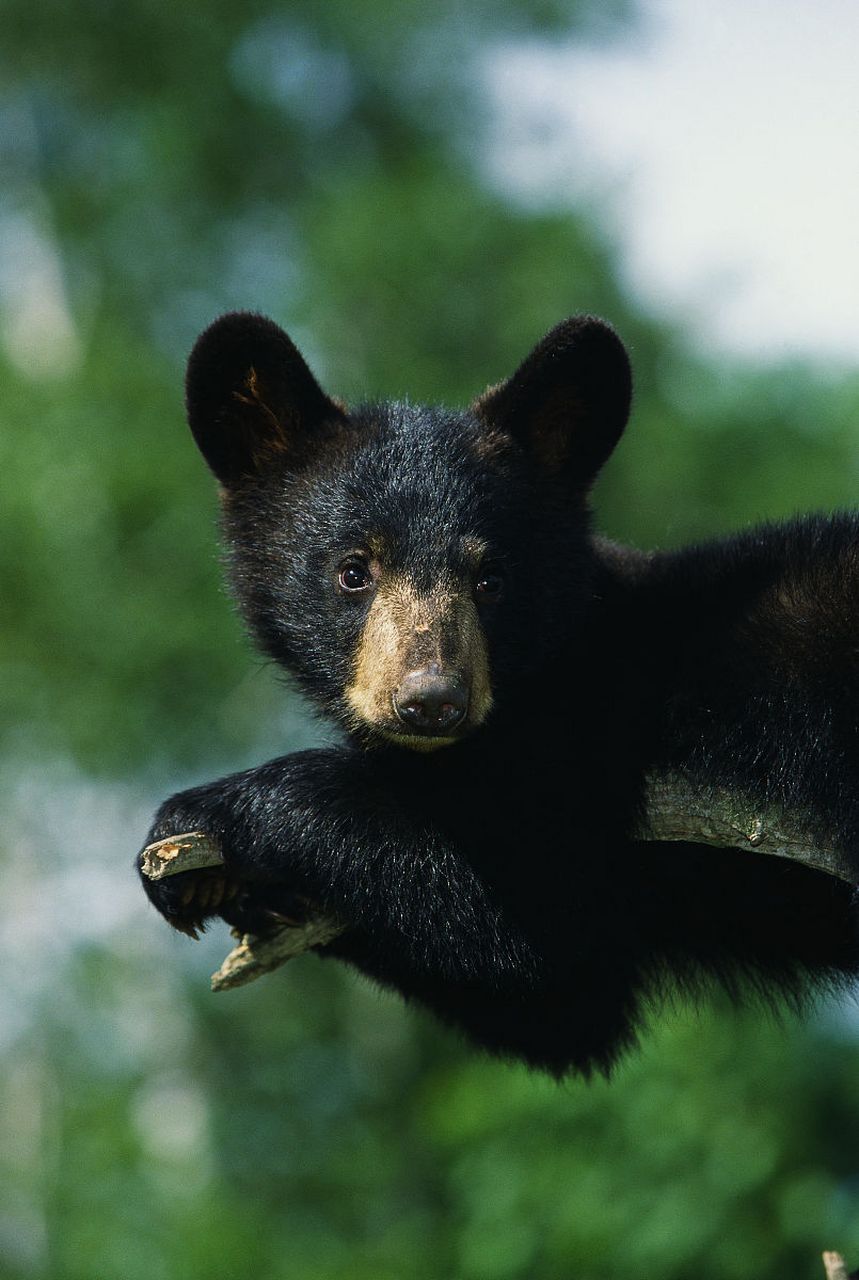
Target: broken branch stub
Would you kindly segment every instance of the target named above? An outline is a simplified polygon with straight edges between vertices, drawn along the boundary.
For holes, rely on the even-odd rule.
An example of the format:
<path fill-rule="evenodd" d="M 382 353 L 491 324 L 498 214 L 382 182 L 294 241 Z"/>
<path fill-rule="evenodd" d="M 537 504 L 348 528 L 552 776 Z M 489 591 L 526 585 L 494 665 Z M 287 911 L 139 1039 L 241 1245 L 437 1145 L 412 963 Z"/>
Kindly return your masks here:
<path fill-rule="evenodd" d="M 181 872 L 211 868 L 223 864 L 219 842 L 201 831 L 174 835 L 153 843 L 145 848 L 140 858 L 140 868 L 147 878 L 156 881 Z"/>
<path fill-rule="evenodd" d="M 684 842 L 734 848 L 787 858 L 849 881 L 853 878 L 842 854 L 812 839 L 801 822 L 784 813 L 759 811 L 740 795 L 721 789 L 702 788 L 677 775 L 651 776 L 646 787 L 645 815 L 634 834 L 639 841 Z M 304 952 L 327 945 L 345 929 L 342 924 L 328 917 L 316 915 L 301 923 L 280 926 L 263 937 L 235 934 L 240 939 L 211 980 L 214 991 L 231 989 L 251 981 Z M 143 874 L 154 880 L 183 872 L 220 866 L 223 861 L 217 841 L 202 832 L 178 833 L 148 846 L 140 857 Z"/>
<path fill-rule="evenodd" d="M 211 978 L 212 991 L 228 990 L 244 984 L 280 966 L 295 956 L 326 945 L 343 932 L 343 926 L 325 917 L 312 917 L 300 924 L 283 926 L 264 937 L 242 934 L 238 942 Z"/>

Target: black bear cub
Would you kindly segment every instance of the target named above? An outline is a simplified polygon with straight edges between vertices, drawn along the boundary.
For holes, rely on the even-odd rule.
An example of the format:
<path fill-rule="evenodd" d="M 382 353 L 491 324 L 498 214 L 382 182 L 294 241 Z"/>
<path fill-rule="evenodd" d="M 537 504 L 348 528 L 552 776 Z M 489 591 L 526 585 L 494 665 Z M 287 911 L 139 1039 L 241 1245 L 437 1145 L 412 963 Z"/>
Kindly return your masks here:
<path fill-rule="evenodd" d="M 466 412 L 387 402 L 350 410 L 324 394 L 288 336 L 262 316 L 240 313 L 222 317 L 199 338 L 187 368 L 187 407 L 192 434 L 220 484 L 232 587 L 255 640 L 343 730 L 343 746 L 301 752 L 175 796 L 161 807 L 148 841 L 189 830 L 209 831 L 224 845 L 225 876 L 191 873 L 145 886 L 168 922 L 191 933 L 214 914 L 255 933 L 313 903 L 348 926 L 327 951 L 425 1006 L 483 1048 L 555 1073 L 606 1071 L 635 1039 L 647 1001 L 672 983 L 690 991 L 712 982 L 798 1002 L 810 988 L 843 984 L 859 972 L 853 888 L 840 880 L 783 860 L 700 846 L 631 842 L 646 771 L 667 768 L 797 812 L 859 870 L 859 525 L 856 517 L 810 518 L 671 553 L 643 554 L 592 535 L 587 492 L 625 427 L 632 393 L 628 356 L 614 331 L 593 317 L 572 318 L 549 332 L 508 380 L 487 390 Z"/>

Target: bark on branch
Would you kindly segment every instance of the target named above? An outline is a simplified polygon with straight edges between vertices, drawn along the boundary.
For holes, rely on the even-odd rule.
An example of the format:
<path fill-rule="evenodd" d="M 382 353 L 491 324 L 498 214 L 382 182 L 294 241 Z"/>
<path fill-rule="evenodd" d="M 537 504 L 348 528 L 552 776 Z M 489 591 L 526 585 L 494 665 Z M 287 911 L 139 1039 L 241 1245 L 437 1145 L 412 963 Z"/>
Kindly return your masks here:
<path fill-rule="evenodd" d="M 800 822 L 787 814 L 757 809 L 737 793 L 716 789 L 701 789 L 680 776 L 652 776 L 647 786 L 644 818 L 634 835 L 644 841 L 677 841 L 743 849 L 791 859 L 846 880 L 852 879 L 844 857 L 835 849 L 813 840 Z M 243 985 L 308 950 L 324 946 L 344 930 L 339 922 L 318 915 L 299 925 L 285 925 L 262 938 L 236 934 L 239 941 L 212 978 L 212 989 L 217 991 Z M 216 867 L 223 861 L 218 843 L 202 832 L 181 833 L 146 847 L 141 862 L 143 873 L 153 880 L 185 871 Z"/>

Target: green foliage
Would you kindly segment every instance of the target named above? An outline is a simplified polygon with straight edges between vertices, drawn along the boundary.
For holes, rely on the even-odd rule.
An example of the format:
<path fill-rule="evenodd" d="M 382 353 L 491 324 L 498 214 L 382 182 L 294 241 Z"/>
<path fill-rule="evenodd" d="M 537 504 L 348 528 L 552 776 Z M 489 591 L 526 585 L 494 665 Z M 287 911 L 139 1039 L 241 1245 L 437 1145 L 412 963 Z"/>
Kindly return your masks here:
<path fill-rule="evenodd" d="M 142 944 L 88 954 L 66 971 L 62 1002 L 49 1030 L 8 1057 L 1 1170 L 43 1215 L 47 1226 L 42 1269 L 4 1269 L 12 1280 L 35 1273 L 65 1280 L 111 1275 L 169 1280 L 240 1273 L 275 1280 L 457 1276 L 465 1280 L 641 1274 L 656 1280 L 684 1280 L 692 1273 L 722 1280 L 761 1276 L 817 1277 L 821 1244 L 859 1252 L 854 1176 L 859 1120 L 856 1049 L 822 1026 L 813 1038 L 796 1027 L 710 1008 L 665 1017 L 643 1050 L 613 1080 L 560 1086 L 516 1068 L 468 1057 L 418 1015 L 313 959 L 222 1002 L 202 995 L 205 968 L 219 953 L 211 944 L 184 994 L 175 980 L 180 943 L 165 943 L 153 933 Z"/>
<path fill-rule="evenodd" d="M 175 1280 L 238 1275 L 263 1280 L 645 1276 L 650 1280 L 818 1275 L 817 1251 L 829 1244 L 859 1254 L 856 1203 L 859 1050 L 843 1019 L 808 1031 L 710 1009 L 663 1018 L 654 1037 L 612 1084 L 559 1086 L 470 1056 L 419 1016 L 312 959 L 249 990 L 212 1000 L 204 990 L 224 937 L 196 952 L 149 916 L 126 871 L 155 792 L 289 748 L 307 727 L 268 669 L 249 654 L 219 583 L 213 488 L 181 423 L 181 365 L 197 330 L 227 306 L 267 310 L 291 330 L 331 392 L 351 398 L 392 394 L 461 403 L 510 371 L 547 327 L 576 309 L 609 316 L 631 346 L 638 379 L 634 425 L 599 489 L 600 526 L 612 535 L 658 546 L 802 509 L 850 503 L 857 484 L 851 416 L 857 381 L 795 366 L 758 371 L 692 356 L 680 334 L 650 320 L 620 286 L 611 245 L 584 211 L 521 210 L 482 184 L 483 108 L 475 59 L 491 40 L 575 35 L 603 39 L 627 16 L 625 4 L 393 4 L 386 0 L 164 4 L 6 0 L 0 62 L 0 228 L 7 243 L 0 343 L 0 751 L 4 764 L 6 902 L 17 947 L 0 1087 L 0 1271 L 11 1280 Z M 88 856 L 83 898 L 67 859 Z"/>

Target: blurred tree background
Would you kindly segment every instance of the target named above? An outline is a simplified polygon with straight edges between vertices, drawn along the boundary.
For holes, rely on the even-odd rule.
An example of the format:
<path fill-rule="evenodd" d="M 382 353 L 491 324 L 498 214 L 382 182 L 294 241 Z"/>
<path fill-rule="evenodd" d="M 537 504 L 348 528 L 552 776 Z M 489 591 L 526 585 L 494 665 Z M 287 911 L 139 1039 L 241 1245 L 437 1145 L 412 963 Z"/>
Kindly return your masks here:
<path fill-rule="evenodd" d="M 608 40 L 637 16 L 622 0 L 476 0 L 471 5 L 307 0 L 157 4 L 147 0 L 4 0 L 0 74 L 0 692 L 4 987 L 0 1000 L 0 1273 L 8 1280 L 190 1280 L 234 1275 L 264 1280 L 645 1276 L 650 1280 L 816 1277 L 823 1246 L 859 1255 L 859 1046 L 851 1010 L 828 1010 L 809 1028 L 711 1007 L 667 1011 L 645 1047 L 610 1083 L 557 1085 L 472 1056 L 420 1015 L 311 957 L 245 991 L 212 999 L 205 980 L 227 944 L 223 933 L 194 949 L 149 913 L 128 869 L 159 795 L 296 746 L 313 732 L 302 708 L 248 649 L 220 585 L 213 487 L 182 424 L 181 366 L 197 331 L 225 308 L 263 309 L 289 328 L 328 390 L 350 399 L 376 393 L 459 403 L 510 371 L 544 329 L 573 310 L 607 315 L 630 344 L 639 381 L 634 426 L 598 492 L 601 527 L 616 537 L 663 545 L 792 511 L 854 502 L 856 380 L 795 364 L 758 370 L 692 353 L 681 329 L 653 321 L 623 287 L 598 208 L 518 205 L 486 177 L 487 105 L 475 67 L 492 40 Z"/>

